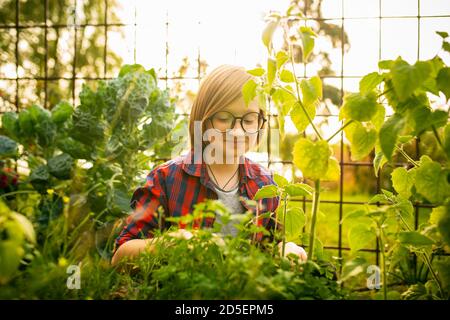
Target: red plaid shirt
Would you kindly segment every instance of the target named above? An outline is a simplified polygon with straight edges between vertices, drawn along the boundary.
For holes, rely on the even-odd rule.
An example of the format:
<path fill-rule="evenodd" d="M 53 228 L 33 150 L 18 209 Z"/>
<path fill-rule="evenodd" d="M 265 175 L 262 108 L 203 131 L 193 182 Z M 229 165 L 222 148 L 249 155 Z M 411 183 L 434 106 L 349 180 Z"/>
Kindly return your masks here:
<path fill-rule="evenodd" d="M 208 175 L 205 162 L 199 163 L 194 163 L 194 154 L 192 150 L 187 155 L 178 157 L 157 166 L 147 176 L 145 185 L 136 189 L 131 200 L 131 207 L 134 211 L 127 219 L 126 224 L 115 242 L 115 250 L 128 240 L 140 238 L 153 238 L 153 230 L 160 228 L 157 209 L 161 206 L 165 213 L 175 218 L 192 213 L 194 205 L 208 199 L 218 199 L 217 193 L 214 191 L 213 184 Z M 239 184 L 239 190 L 242 205 L 256 216 L 257 212 L 256 206 L 249 206 L 244 200 L 252 199 L 258 190 L 264 185 L 275 184 L 272 172 L 245 157 L 243 163 L 239 164 L 240 179 Z M 259 214 L 275 211 L 279 203 L 279 197 L 259 200 Z M 206 227 L 212 227 L 215 219 L 206 217 L 200 221 L 193 221 L 193 228 Z M 273 227 L 273 220 L 268 217 L 259 217 L 256 223 L 270 231 Z M 262 231 L 255 236 L 258 241 L 262 240 Z M 163 229 L 168 228 L 170 224 L 163 223 Z M 185 228 L 185 224 L 179 222 L 178 227 Z"/>

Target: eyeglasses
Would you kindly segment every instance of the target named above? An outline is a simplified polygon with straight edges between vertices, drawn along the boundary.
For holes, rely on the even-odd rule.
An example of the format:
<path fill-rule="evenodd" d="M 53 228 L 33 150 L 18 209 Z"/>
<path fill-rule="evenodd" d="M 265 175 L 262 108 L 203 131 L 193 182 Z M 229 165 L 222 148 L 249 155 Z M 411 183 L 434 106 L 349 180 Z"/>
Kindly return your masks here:
<path fill-rule="evenodd" d="M 241 117 L 234 116 L 231 112 L 225 111 L 220 111 L 215 113 L 207 119 L 211 122 L 213 128 L 223 133 L 233 129 L 235 125 L 237 119 L 241 119 L 240 124 L 244 132 L 252 134 L 259 132 L 262 128 L 266 120 L 261 113 L 257 112 L 250 112 L 245 114 Z"/>

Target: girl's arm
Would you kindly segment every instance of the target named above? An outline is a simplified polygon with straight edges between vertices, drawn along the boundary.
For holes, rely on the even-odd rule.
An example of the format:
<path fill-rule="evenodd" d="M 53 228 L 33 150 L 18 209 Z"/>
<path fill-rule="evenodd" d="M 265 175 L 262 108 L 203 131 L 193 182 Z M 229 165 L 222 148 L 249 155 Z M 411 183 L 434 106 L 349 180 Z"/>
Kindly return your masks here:
<path fill-rule="evenodd" d="M 154 237 L 156 238 L 144 239 L 133 239 L 128 241 L 124 243 L 118 248 L 113 257 L 111 262 L 112 266 L 115 266 L 124 258 L 132 259 L 137 257 L 141 253 L 145 250 L 150 253 L 154 251 L 156 244 L 160 239 L 160 237 Z M 192 233 L 184 229 L 179 229 L 175 231 L 167 234 L 172 237 L 186 239 L 190 239 L 193 235 Z"/>

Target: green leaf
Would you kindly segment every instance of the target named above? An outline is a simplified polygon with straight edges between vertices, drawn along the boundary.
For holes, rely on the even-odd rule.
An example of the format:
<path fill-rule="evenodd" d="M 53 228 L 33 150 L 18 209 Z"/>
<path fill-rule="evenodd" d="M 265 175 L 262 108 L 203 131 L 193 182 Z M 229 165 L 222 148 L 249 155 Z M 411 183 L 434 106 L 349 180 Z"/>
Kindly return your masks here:
<path fill-rule="evenodd" d="M 293 107 L 290 113 L 291 118 L 293 122 L 299 133 L 302 133 L 310 124 L 310 122 L 301 105 L 297 102 L 293 104 Z M 304 107 L 311 120 L 314 119 L 316 112 L 316 108 L 314 104 L 311 104 Z"/>
<path fill-rule="evenodd" d="M 275 78 L 276 74 L 276 62 L 274 59 L 270 58 L 268 58 L 267 61 L 267 76 L 268 86 L 271 87 Z"/>
<path fill-rule="evenodd" d="M 353 253 L 354 253 L 362 249 L 367 247 L 372 241 L 373 243 L 375 239 L 375 235 L 369 226 L 365 224 L 357 224 L 352 226 L 349 230 L 348 235 L 348 239 L 350 247 Z"/>
<path fill-rule="evenodd" d="M 7 135 L 10 137 L 14 139 L 18 139 L 20 135 L 20 129 L 19 124 L 18 117 L 17 113 L 13 112 L 4 112 L 1 117 L 1 121 L 2 127 Z"/>
<path fill-rule="evenodd" d="M 450 43 L 446 41 L 445 40 L 442 44 L 442 49 L 447 52 L 450 53 Z"/>
<path fill-rule="evenodd" d="M 373 161 L 373 165 L 375 176 L 378 177 L 378 173 L 381 168 L 382 170 L 382 168 L 387 161 L 387 160 L 382 151 L 379 151 L 377 146 L 376 145 L 375 152 L 375 156 Z"/>
<path fill-rule="evenodd" d="M 293 184 L 286 184 L 284 188 L 286 193 L 292 197 L 301 196 L 308 196 L 312 194 L 314 189 L 310 186 L 306 184 L 300 183 L 295 183 Z"/>
<path fill-rule="evenodd" d="M 305 177 L 314 180 L 323 178 L 326 174 L 328 170 L 329 158 L 331 154 L 331 150 L 327 142 L 322 140 L 317 142 L 313 142 L 305 138 L 301 138 L 294 144 L 293 157 L 293 161 L 296 166 L 300 169 Z"/>
<path fill-rule="evenodd" d="M 305 215 L 302 209 L 298 207 L 292 207 L 287 210 L 286 217 L 286 223 L 285 227 L 286 235 L 286 239 L 288 242 L 297 240 L 302 233 L 302 229 L 305 223 Z"/>
<path fill-rule="evenodd" d="M 69 179 L 71 178 L 71 174 L 72 168 L 74 164 L 73 158 L 69 155 L 64 153 L 61 154 L 56 156 L 48 160 L 47 166 L 48 166 L 49 173 L 59 179 Z"/>
<path fill-rule="evenodd" d="M 371 121 L 377 131 L 379 131 L 383 125 L 385 121 L 385 113 L 386 111 L 383 105 L 378 104 L 377 106 L 377 110 Z"/>
<path fill-rule="evenodd" d="M 321 79 L 317 76 L 315 76 L 309 79 L 305 79 L 301 81 L 300 86 L 302 94 L 302 101 L 304 106 L 315 105 L 318 101 L 318 100 L 322 98 L 323 93 L 322 92 L 322 84 Z"/>
<path fill-rule="evenodd" d="M 398 237 L 399 242 L 404 245 L 410 245 L 414 247 L 419 247 L 428 246 L 434 244 L 434 241 L 430 238 L 416 231 L 402 231 L 404 232 L 399 232 Z"/>
<path fill-rule="evenodd" d="M 278 190 L 277 186 L 273 185 L 266 185 L 264 186 L 258 190 L 253 199 L 254 200 L 258 200 L 268 198 L 273 198 L 278 196 Z"/>
<path fill-rule="evenodd" d="M 414 91 L 422 85 L 426 81 L 429 76 L 431 72 L 431 67 L 428 62 L 420 61 L 416 62 L 414 65 L 410 65 L 405 61 L 400 58 L 398 58 L 394 63 L 391 70 L 392 80 L 395 91 L 401 102 L 405 100 L 412 95 Z"/>
<path fill-rule="evenodd" d="M 383 81 L 384 77 L 377 72 L 373 72 L 366 75 L 361 79 L 359 83 L 359 87 L 360 93 L 364 95 L 372 91 Z"/>
<path fill-rule="evenodd" d="M 436 35 L 437 34 L 444 39 L 445 39 L 449 36 L 448 32 L 440 31 L 436 31 Z"/>
<path fill-rule="evenodd" d="M 268 22 L 262 34 L 262 39 L 263 43 L 270 52 L 272 40 L 273 34 L 275 31 L 278 25 L 278 21 L 271 21 L 269 22 Z"/>
<path fill-rule="evenodd" d="M 274 173 L 274 182 L 276 183 L 278 187 L 282 188 L 289 183 L 287 179 L 283 176 L 280 175 L 276 173 Z"/>
<path fill-rule="evenodd" d="M 383 153 L 389 161 L 392 159 L 392 155 L 397 141 L 397 139 L 405 124 L 405 120 L 403 116 L 399 114 L 395 113 L 385 122 L 380 130 L 379 135 L 381 149 Z"/>
<path fill-rule="evenodd" d="M 22 136 L 23 134 L 23 138 L 29 138 L 33 136 L 34 134 L 34 126 L 32 118 L 30 113 L 28 109 L 25 109 L 19 113 L 18 120 L 19 122 L 20 132 Z"/>
<path fill-rule="evenodd" d="M 290 71 L 285 69 L 280 72 L 280 76 L 279 77 L 281 81 L 287 83 L 291 83 L 295 81 L 295 79 L 293 73 Z"/>
<path fill-rule="evenodd" d="M 258 76 L 259 77 L 264 75 L 265 74 L 265 70 L 262 68 L 254 68 L 256 69 L 247 70 L 247 74 L 248 73 L 254 76 Z"/>
<path fill-rule="evenodd" d="M 436 79 L 438 89 L 445 94 L 447 100 L 450 99 L 450 69 L 449 67 L 445 67 L 440 70 Z"/>
<path fill-rule="evenodd" d="M 392 181 L 395 191 L 403 197 L 407 199 L 411 196 L 412 192 L 411 191 L 415 181 L 415 170 L 409 170 L 409 171 L 402 167 L 398 167 L 391 174 Z"/>
<path fill-rule="evenodd" d="M 302 44 L 303 62 L 306 62 L 309 56 L 313 50 L 314 48 L 316 34 L 314 32 L 310 27 L 305 27 L 303 26 L 298 29 Z"/>
<path fill-rule="evenodd" d="M 340 222 L 340 224 L 342 224 L 346 221 L 352 220 L 353 221 L 357 220 L 361 218 L 365 218 L 367 214 L 367 210 L 363 209 L 359 209 L 346 213 L 345 215 Z"/>
<path fill-rule="evenodd" d="M 0 136 L 0 157 L 13 157 L 17 154 L 17 150 L 18 146 L 16 142 L 5 136 L 1 135 Z"/>
<path fill-rule="evenodd" d="M 340 174 L 340 167 L 339 163 L 337 159 L 333 157 L 330 157 L 328 163 L 328 169 L 326 174 L 324 178 L 322 179 L 325 181 L 335 181 L 339 180 Z"/>
<path fill-rule="evenodd" d="M 53 122 L 59 124 L 63 123 L 70 118 L 73 112 L 73 108 L 72 105 L 67 102 L 63 101 L 59 103 L 51 110 L 51 117 Z"/>
<path fill-rule="evenodd" d="M 242 91 L 243 97 L 246 104 L 248 106 L 251 101 L 256 97 L 256 90 L 257 86 L 256 82 L 252 79 L 249 79 L 243 86 Z"/>
<path fill-rule="evenodd" d="M 354 121 L 345 128 L 344 127 L 344 131 L 348 140 L 350 141 L 351 155 L 352 160 L 359 160 L 363 158 L 369 154 L 373 149 L 377 140 L 377 131 L 374 129 L 366 128 L 360 123 Z"/>
<path fill-rule="evenodd" d="M 138 64 L 126 64 L 121 67 L 118 77 L 124 77 L 126 74 L 136 72 L 145 72 L 145 69 L 142 65 Z"/>
<path fill-rule="evenodd" d="M 35 242 L 36 238 L 34 229 L 32 224 L 24 215 L 16 213 L 12 213 L 12 218 L 17 221 L 18 225 L 20 225 L 21 228 L 24 235 L 27 240 L 33 243 Z"/>
<path fill-rule="evenodd" d="M 24 255 L 24 251 L 22 247 L 14 241 L 6 240 L 2 240 L 0 243 L 0 285 L 6 284 L 15 273 L 16 273 L 23 255 Z"/>
<path fill-rule="evenodd" d="M 450 195 L 450 185 L 447 179 L 447 175 L 448 173 L 441 169 L 441 167 L 439 163 L 430 160 L 426 160 L 427 158 L 422 157 L 420 166 L 416 170 L 416 180 L 415 185 L 417 192 L 424 196 L 428 200 L 433 203 L 439 203 L 443 202 L 446 197 Z"/>
<path fill-rule="evenodd" d="M 363 122 L 366 121 L 370 121 L 374 117 L 378 110 L 378 106 L 377 97 L 376 93 L 372 91 L 365 94 L 355 93 L 349 93 L 344 96 L 344 102 L 339 115 L 339 119 L 348 119 L 355 120 Z"/>
<path fill-rule="evenodd" d="M 278 51 L 276 55 L 276 68 L 279 70 L 289 59 L 289 58 L 288 54 L 284 51 Z"/>
<path fill-rule="evenodd" d="M 396 218 L 401 218 L 402 222 L 404 222 L 409 226 L 407 227 L 413 229 L 414 225 L 414 208 L 411 202 L 400 195 L 395 198 L 395 203 L 388 208 L 388 213 L 394 212 Z"/>

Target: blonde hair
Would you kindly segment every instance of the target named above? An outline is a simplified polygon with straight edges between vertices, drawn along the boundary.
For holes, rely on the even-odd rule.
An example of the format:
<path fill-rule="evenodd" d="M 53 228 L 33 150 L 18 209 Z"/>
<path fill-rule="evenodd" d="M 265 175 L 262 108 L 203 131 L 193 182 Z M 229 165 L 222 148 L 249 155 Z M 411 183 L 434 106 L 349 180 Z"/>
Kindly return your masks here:
<path fill-rule="evenodd" d="M 202 135 L 205 130 L 205 125 L 204 120 L 206 119 L 216 112 L 221 110 L 226 106 L 234 102 L 234 101 L 242 96 L 242 90 L 243 86 L 248 80 L 253 78 L 253 76 L 246 72 L 244 67 L 225 64 L 216 68 L 203 78 L 196 97 L 193 103 L 190 115 L 189 127 L 190 143 L 191 148 L 194 148 L 194 122 L 199 121 L 203 122 L 202 129 Z"/>

